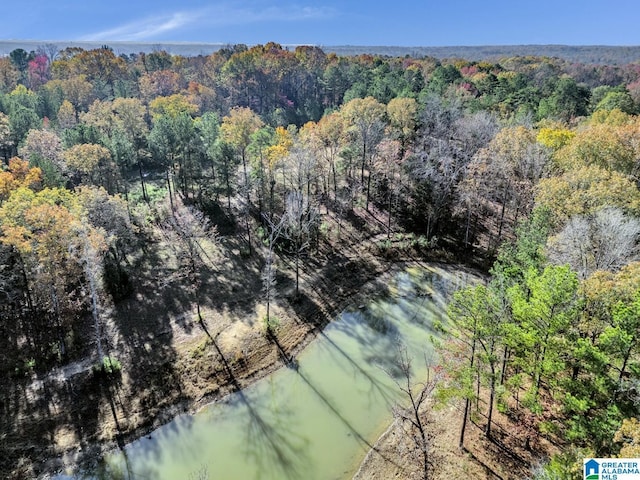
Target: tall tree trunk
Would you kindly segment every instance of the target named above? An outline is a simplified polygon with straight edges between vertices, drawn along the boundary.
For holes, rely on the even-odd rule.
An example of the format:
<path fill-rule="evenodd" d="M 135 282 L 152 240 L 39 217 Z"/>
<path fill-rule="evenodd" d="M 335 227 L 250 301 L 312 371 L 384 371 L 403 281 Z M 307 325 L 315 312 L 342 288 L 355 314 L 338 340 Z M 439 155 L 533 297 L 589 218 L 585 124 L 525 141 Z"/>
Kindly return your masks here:
<path fill-rule="evenodd" d="M 506 368 L 508 360 L 509 352 L 508 348 L 509 347 L 505 346 L 503 351 L 502 364 L 501 370 L 500 385 L 504 385 L 504 383 L 506 375 Z"/>
<path fill-rule="evenodd" d="M 618 383 L 620 384 L 626 372 L 626 369 L 628 361 L 630 357 L 633 346 L 635 344 L 635 340 L 636 339 L 632 338 L 632 346 L 628 348 L 624 356 L 623 361 L 618 378 Z"/>
<path fill-rule="evenodd" d="M 465 404 L 463 414 L 463 419 L 459 439 L 459 449 L 462 450 L 464 449 L 464 442 L 467 420 L 469 414 L 470 404 L 470 399 L 465 397 Z"/>
<path fill-rule="evenodd" d="M 371 179 L 371 168 L 369 165 L 368 173 L 368 177 L 366 193 L 366 209 L 368 212 L 369 208 L 370 193 Z"/>
<path fill-rule="evenodd" d="M 175 209 L 173 198 L 171 182 L 169 171 L 169 168 L 167 168 L 166 173 L 166 180 L 168 188 L 170 203 L 171 209 L 173 213 Z"/>
<path fill-rule="evenodd" d="M 57 294 L 53 285 L 51 285 L 50 290 L 53 308 L 53 313 L 55 318 L 56 330 L 57 330 L 60 349 L 60 353 L 62 357 L 66 357 L 66 346 L 64 338 L 64 334 L 60 314 L 59 302 Z"/>
<path fill-rule="evenodd" d="M 260 167 L 260 192 L 258 196 L 258 207 L 259 211 L 258 213 L 258 217 L 261 221 L 262 224 L 264 224 L 264 220 L 263 215 L 265 197 L 266 193 L 265 178 L 265 173 L 263 165 L 263 159 L 261 158 L 259 163 Z"/>
<path fill-rule="evenodd" d="M 228 210 L 230 213 L 231 209 L 231 203 L 230 205 L 231 197 L 231 191 L 229 174 L 229 170 L 228 161 L 225 156 L 225 174 L 226 194 L 227 198 Z"/>
<path fill-rule="evenodd" d="M 213 156 L 211 158 L 211 172 L 212 170 L 211 176 L 211 180 L 213 187 L 215 191 L 215 199 L 217 203 L 219 200 L 219 196 L 218 189 L 216 184 L 217 182 L 216 173 L 215 162 Z"/>
<path fill-rule="evenodd" d="M 412 403 L 413 412 L 415 419 L 415 425 L 418 429 L 420 436 L 420 446 L 422 457 L 423 475 L 423 479 L 426 480 L 428 479 L 429 456 L 429 447 L 427 437 L 423 423 L 420 418 L 420 414 L 419 410 L 420 406 L 414 399 L 413 395 L 410 395 Z M 411 392 L 409 384 L 407 392 Z"/>
<path fill-rule="evenodd" d="M 459 449 L 462 450 L 464 449 L 464 440 L 467 422 L 468 416 L 469 416 L 470 404 L 471 403 L 468 395 L 465 399 L 465 405 L 463 415 L 463 419 L 459 439 Z M 476 341 L 474 340 L 472 346 L 469 370 L 473 371 L 475 356 Z"/>
<path fill-rule="evenodd" d="M 84 237 L 85 247 L 84 251 L 85 259 L 85 274 L 88 280 L 92 307 L 92 317 L 94 321 L 94 327 L 99 361 L 102 361 L 103 357 L 102 340 L 98 307 L 98 292 L 96 284 L 95 271 L 95 254 L 89 244 L 89 241 L 85 234 L 85 239 Z"/>
<path fill-rule="evenodd" d="M 470 230 L 471 218 L 471 208 L 468 207 L 467 210 L 465 234 L 465 240 L 464 238 L 465 247 L 469 247 Z"/>
<path fill-rule="evenodd" d="M 492 419 L 493 409 L 495 394 L 496 374 L 495 369 L 495 363 L 491 360 L 489 361 L 491 370 L 490 383 L 490 395 L 488 404 L 487 423 L 485 431 L 486 438 L 491 438 L 491 433 Z"/>
<path fill-rule="evenodd" d="M 142 167 L 139 155 L 135 154 L 138 158 L 137 159 L 139 174 L 143 196 L 144 201 L 148 203 L 149 199 L 147 194 L 146 189 Z"/>
<path fill-rule="evenodd" d="M 295 261 L 295 294 L 296 298 L 298 297 L 299 293 L 299 258 L 300 254 L 299 249 L 297 249 Z"/>
<path fill-rule="evenodd" d="M 499 221 L 499 225 L 497 237 L 496 242 L 496 249 L 498 245 L 499 246 L 502 234 L 503 227 L 506 208 L 508 188 L 506 184 L 503 193 L 501 208 L 501 212 Z"/>
<path fill-rule="evenodd" d="M 269 220 L 272 221 L 273 219 L 273 215 L 275 199 L 275 183 L 276 185 L 275 177 L 272 177 L 269 182 L 270 186 L 269 197 Z"/>
<path fill-rule="evenodd" d="M 361 167 L 361 184 L 364 184 L 364 172 L 366 160 L 367 153 L 366 144 L 366 140 L 363 140 L 363 151 Z"/>
<path fill-rule="evenodd" d="M 542 366 L 544 363 L 546 355 L 546 342 L 549 340 L 545 337 L 545 341 L 540 358 L 540 359 L 536 368 L 536 380 L 535 384 L 536 388 L 536 395 L 539 390 L 541 385 L 542 371 Z"/>
<path fill-rule="evenodd" d="M 392 194 L 390 189 L 388 193 L 389 198 L 388 205 L 388 210 L 387 215 L 388 213 L 387 226 L 387 240 L 390 240 L 391 233 L 392 215 Z"/>
<path fill-rule="evenodd" d="M 337 176 L 336 172 L 335 163 L 332 158 L 331 165 L 333 180 L 334 200 L 334 202 L 337 201 Z"/>
<path fill-rule="evenodd" d="M 247 201 L 249 201 L 250 194 L 249 189 L 249 184 L 247 168 L 246 161 L 246 153 L 244 149 L 243 149 L 241 153 L 242 164 L 243 166 L 244 186 L 246 190 L 246 193 Z"/>
<path fill-rule="evenodd" d="M 267 270 L 266 277 L 267 275 L 265 292 L 266 300 L 266 316 L 267 328 L 270 324 L 270 309 L 271 291 L 272 263 L 271 252 L 269 252 L 267 259 L 268 264 L 267 265 Z"/>
<path fill-rule="evenodd" d="M 27 302 L 27 305 L 30 315 L 33 311 L 33 302 L 30 288 L 29 287 L 29 282 L 25 266 L 23 259 L 21 255 L 19 255 L 21 271 L 25 289 L 25 293 Z M 15 247 L 13 247 L 15 253 L 16 250 Z"/>
<path fill-rule="evenodd" d="M 247 206 L 244 213 L 245 225 L 246 229 L 248 246 L 249 250 L 249 253 L 250 257 L 253 253 L 252 246 L 251 232 L 249 218 L 249 207 L 247 204 Z"/>

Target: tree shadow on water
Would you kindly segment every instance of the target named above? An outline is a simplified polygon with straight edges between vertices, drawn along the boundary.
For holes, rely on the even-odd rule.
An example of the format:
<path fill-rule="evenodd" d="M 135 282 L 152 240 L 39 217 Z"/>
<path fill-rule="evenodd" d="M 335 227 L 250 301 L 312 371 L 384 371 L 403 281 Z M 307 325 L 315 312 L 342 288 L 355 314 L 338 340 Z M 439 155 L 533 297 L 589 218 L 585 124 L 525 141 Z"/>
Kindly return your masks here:
<path fill-rule="evenodd" d="M 308 470 L 311 465 L 308 453 L 308 447 L 309 441 L 296 432 L 292 410 L 283 405 L 276 409 L 265 406 L 268 399 L 250 400 L 241 390 L 238 394 L 248 413 L 245 429 L 246 435 L 244 444 L 245 454 L 248 460 L 256 466 L 257 478 L 261 478 L 264 472 L 266 478 L 276 478 L 299 479 L 305 477 L 304 472 Z M 263 409 L 267 408 L 271 411 L 269 417 L 260 413 Z"/>
<path fill-rule="evenodd" d="M 304 472 L 309 468 L 310 460 L 308 454 L 308 441 L 296 432 L 292 409 L 282 405 L 276 410 L 268 404 L 270 398 L 249 398 L 238 382 L 229 363 L 217 343 L 217 336 L 211 337 L 207 332 L 228 376 L 229 381 L 235 388 L 234 399 L 241 403 L 247 412 L 245 429 L 246 435 L 243 443 L 246 457 L 256 465 L 257 479 L 266 474 L 269 479 L 269 473 L 277 474 L 276 478 L 298 479 L 304 477 Z M 268 416 L 261 413 L 267 411 L 273 414 Z M 283 351 L 280 345 L 278 351 Z"/>
<path fill-rule="evenodd" d="M 346 427 L 351 434 L 365 450 L 374 450 L 386 461 L 398 466 L 393 460 L 380 451 L 364 436 L 356 428 L 340 411 L 338 407 L 325 395 L 320 391 L 318 387 L 312 382 L 310 377 L 306 375 L 298 368 L 297 374 L 331 412 Z"/>
<path fill-rule="evenodd" d="M 395 351 L 393 347 L 396 343 L 397 336 L 392 328 L 387 335 L 373 329 L 355 328 L 354 323 L 359 321 L 355 319 L 348 321 L 344 318 L 331 325 L 337 330 L 355 340 L 364 353 L 365 360 L 368 364 L 385 369 L 392 369 L 395 358 Z M 320 336 L 327 347 L 327 351 L 337 360 L 338 365 L 345 359 L 348 366 L 353 369 L 354 374 L 366 379 L 369 386 L 368 394 L 371 402 L 374 395 L 378 395 L 390 404 L 394 402 L 393 391 L 390 385 L 377 378 L 368 371 L 357 361 L 353 359 L 351 354 L 324 332 L 320 332 Z M 360 316 L 360 312 L 353 313 Z"/>
<path fill-rule="evenodd" d="M 97 466 L 91 466 L 85 470 L 84 475 L 76 478 L 107 480 L 154 480 L 162 478 L 166 478 L 162 462 L 168 454 L 186 463 L 197 464 L 200 459 L 194 456 L 197 452 L 191 447 L 194 443 L 193 430 L 195 419 L 194 415 L 189 414 L 179 416 L 151 433 L 118 450 L 105 454 Z"/>

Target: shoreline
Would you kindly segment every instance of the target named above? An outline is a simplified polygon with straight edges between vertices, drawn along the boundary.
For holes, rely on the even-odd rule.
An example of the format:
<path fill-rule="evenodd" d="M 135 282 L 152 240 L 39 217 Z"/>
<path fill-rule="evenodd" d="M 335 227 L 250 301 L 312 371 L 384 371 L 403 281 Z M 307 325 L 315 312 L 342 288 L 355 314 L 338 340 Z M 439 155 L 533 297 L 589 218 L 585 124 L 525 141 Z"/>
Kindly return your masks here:
<path fill-rule="evenodd" d="M 117 435 L 105 441 L 99 441 L 86 446 L 78 452 L 75 446 L 48 459 L 44 465 L 45 472 L 37 477 L 42 480 L 47 480 L 60 475 L 76 475 L 84 469 L 95 469 L 104 455 L 146 436 L 181 415 L 194 415 L 207 406 L 220 402 L 238 390 L 228 383 L 213 392 L 205 394 L 199 398 L 182 400 L 175 404 L 163 408 L 152 418 L 148 418 L 118 438 Z M 297 318 L 289 301 L 284 309 L 289 318 L 285 330 L 278 335 L 287 346 L 285 350 L 288 356 L 296 357 L 317 338 L 320 332 L 341 312 L 350 306 L 361 304 L 367 299 L 383 293 L 390 279 L 399 272 L 412 265 L 431 266 L 440 262 L 423 262 L 419 260 L 401 260 L 377 263 L 378 268 L 370 272 L 365 282 L 361 283 L 355 291 L 345 291 L 337 298 L 325 299 L 331 310 L 338 312 L 327 322 L 323 321 L 321 312 L 316 312 L 314 320 Z M 248 375 L 236 377 L 241 390 L 249 386 L 285 366 L 281 358 L 277 357 L 271 361 L 266 361 Z"/>

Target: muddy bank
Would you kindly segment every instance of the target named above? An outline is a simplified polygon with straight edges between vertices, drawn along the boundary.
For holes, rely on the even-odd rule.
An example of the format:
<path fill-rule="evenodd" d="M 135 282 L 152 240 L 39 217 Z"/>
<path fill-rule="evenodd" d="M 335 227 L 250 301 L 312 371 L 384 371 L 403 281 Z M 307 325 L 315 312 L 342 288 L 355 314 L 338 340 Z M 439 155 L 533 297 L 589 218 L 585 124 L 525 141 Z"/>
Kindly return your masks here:
<path fill-rule="evenodd" d="M 283 294 L 271 308 L 278 321 L 275 339 L 267 339 L 261 319 L 265 307 L 257 300 L 251 308 L 241 305 L 244 315 L 235 315 L 231 309 L 222 312 L 203 307 L 201 323 L 193 311 L 171 320 L 169 328 L 152 329 L 153 334 L 140 339 L 133 353 L 124 348 L 113 350 L 123 364 L 122 375 L 113 382 L 98 378 L 90 371 L 81 372 L 62 383 L 48 382 L 50 392 L 72 384 L 75 391 L 84 393 L 77 396 L 75 428 L 67 428 L 64 417 L 50 419 L 59 423 L 49 445 L 32 448 L 22 466 L 14 470 L 14 478 L 37 476 L 42 477 L 65 468 L 94 465 L 104 451 L 118 447 L 148 433 L 183 412 L 193 412 L 239 388 L 243 388 L 283 365 L 284 357 L 293 357 L 306 346 L 326 324 L 348 305 L 364 303 L 366 297 L 385 292 L 390 277 L 402 267 L 359 250 L 356 260 L 328 257 L 317 269 L 307 266 L 301 285 L 302 294 L 296 297 L 287 278 L 280 279 Z M 93 403 L 94 412 L 90 416 L 80 410 Z M 163 353 L 171 353 L 164 361 L 159 361 Z M 140 351 L 148 353 L 147 359 Z M 165 337 L 171 337 L 170 345 Z"/>
<path fill-rule="evenodd" d="M 561 450 L 559 439 L 538 438 L 535 445 L 527 447 L 525 435 L 512 419 L 499 412 L 494 412 L 493 439 L 487 439 L 484 432 L 486 418 L 479 412 L 474 412 L 476 419 L 468 423 L 463 450 L 458 447 L 462 416 L 462 402 L 453 402 L 447 406 L 427 404 L 422 412 L 431 440 L 431 466 L 428 478 L 435 480 L 462 479 L 470 478 L 491 480 L 496 479 L 520 480 L 531 476 L 534 466 Z M 418 480 L 423 478 L 420 459 L 410 438 L 406 433 L 409 426 L 395 420 L 379 438 L 363 460 L 353 480 L 385 480 L 389 479 Z M 484 390 L 481 394 L 481 407 L 489 398 Z"/>
<path fill-rule="evenodd" d="M 182 263 L 183 254 L 172 237 L 165 232 L 154 232 L 138 258 L 131 258 L 133 291 L 127 298 L 107 307 L 105 314 L 104 350 L 122 363 L 121 373 L 109 378 L 94 374 L 95 354 L 75 359 L 66 376 L 50 372 L 30 378 L 12 379 L 3 389 L 1 399 L 0 478 L 40 478 L 69 466 L 95 464 L 105 450 L 116 448 L 144 435 L 183 412 L 192 412 L 230 392 L 248 385 L 283 365 L 283 357 L 296 356 L 345 306 L 363 303 L 367 296 L 385 292 L 392 274 L 415 259 L 380 253 L 378 244 L 387 235 L 379 230 L 387 222 L 370 222 L 371 213 L 359 209 L 352 216 L 356 219 L 338 229 L 330 211 L 325 218 L 330 233 L 310 251 L 301 264 L 299 295 L 295 294 L 295 278 L 291 259 L 278 258 L 277 296 L 270 310 L 277 319 L 276 335 L 267 339 L 263 319 L 266 310 L 262 296 L 261 272 L 265 252 L 259 249 L 251 257 L 243 254 L 243 240 L 233 236 L 221 238 L 215 247 L 203 245 L 209 264 L 200 273 L 200 287 L 197 296 Z M 83 340 L 89 353 L 96 350 L 89 331 Z M 432 260 L 443 259 L 442 253 L 433 252 Z"/>

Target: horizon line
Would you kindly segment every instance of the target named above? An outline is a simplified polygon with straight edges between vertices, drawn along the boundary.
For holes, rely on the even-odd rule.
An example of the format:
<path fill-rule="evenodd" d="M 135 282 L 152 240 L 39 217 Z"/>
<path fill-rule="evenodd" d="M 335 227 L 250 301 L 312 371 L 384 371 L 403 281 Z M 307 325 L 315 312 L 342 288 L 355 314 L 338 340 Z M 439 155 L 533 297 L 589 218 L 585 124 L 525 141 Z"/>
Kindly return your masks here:
<path fill-rule="evenodd" d="M 604 44 L 573 44 L 551 43 L 518 43 L 510 44 L 444 45 L 410 45 L 388 44 L 329 44 L 309 42 L 291 43 L 283 43 L 271 40 L 263 43 L 259 42 L 255 43 L 234 42 L 190 41 L 145 41 L 123 40 L 65 40 L 59 39 L 55 40 L 25 39 L 0 39 L 0 43 L 37 43 L 41 44 L 54 43 L 74 43 L 104 45 L 116 44 L 121 45 L 147 45 L 151 46 L 158 45 L 206 45 L 215 46 L 238 45 L 256 46 L 272 43 L 290 47 L 295 46 L 334 47 L 382 48 L 455 48 L 520 47 L 577 47 L 634 48 L 640 47 L 640 45 Z"/>

